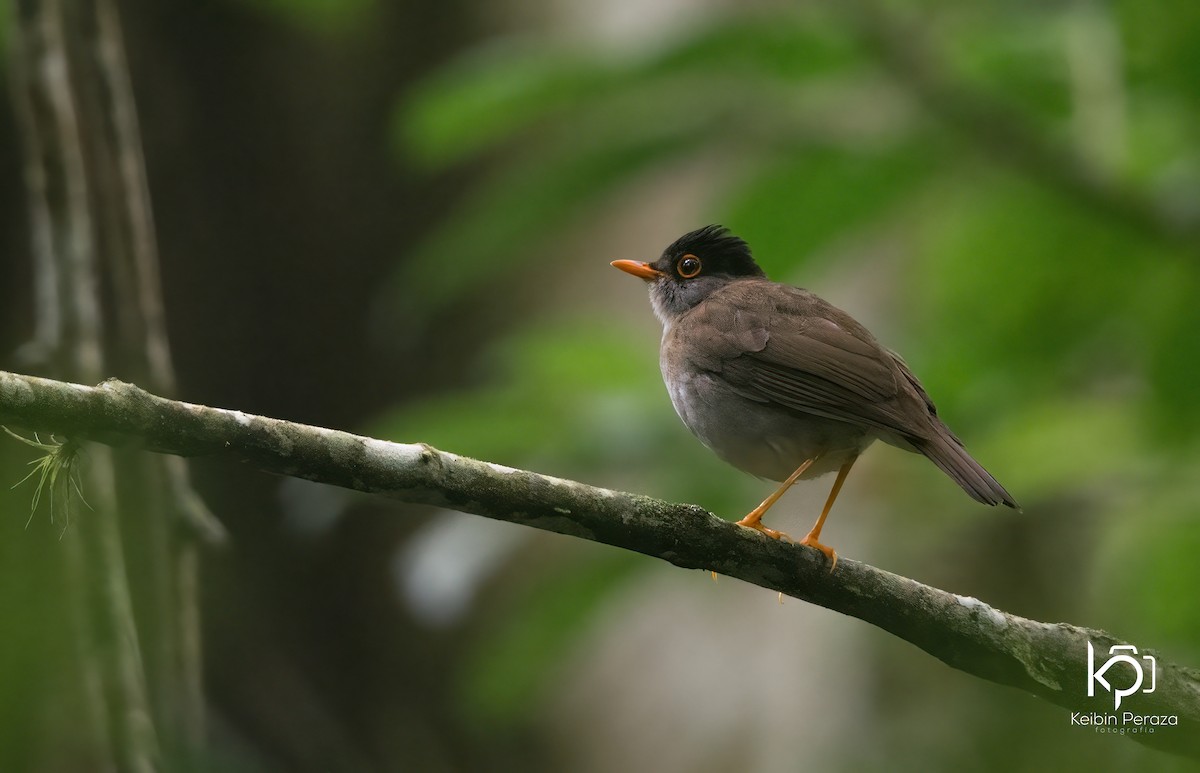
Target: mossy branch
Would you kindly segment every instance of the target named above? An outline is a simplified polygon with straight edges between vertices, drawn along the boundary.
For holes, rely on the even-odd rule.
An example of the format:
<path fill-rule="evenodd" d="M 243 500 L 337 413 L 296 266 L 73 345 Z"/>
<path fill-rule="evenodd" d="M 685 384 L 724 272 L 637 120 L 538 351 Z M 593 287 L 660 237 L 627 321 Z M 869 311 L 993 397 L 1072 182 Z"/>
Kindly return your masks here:
<path fill-rule="evenodd" d="M 1087 698 L 1087 642 L 1102 653 L 1123 642 L 1105 632 L 1063 623 L 1043 623 L 1004 612 L 977 600 L 940 590 L 847 558 L 840 559 L 834 573 L 819 552 L 771 539 L 723 520 L 697 506 L 671 503 L 458 456 L 421 444 L 394 443 L 323 428 L 159 398 L 131 384 L 113 381 L 90 387 L 0 372 L 0 422 L 112 445 L 185 456 L 222 456 L 268 471 L 417 503 L 449 508 L 633 550 L 685 568 L 711 570 L 864 620 L 913 644 L 956 669 L 999 684 L 1013 686 L 1075 712 L 1106 712 L 1109 694 Z M 1156 691 L 1125 698 L 1121 711 L 1177 717 L 1178 725 L 1130 735 L 1145 745 L 1200 759 L 1200 673 L 1157 657 Z M 1133 682 L 1132 672 L 1122 674 L 1119 667 L 1108 672 L 1109 681 L 1120 686 Z"/>

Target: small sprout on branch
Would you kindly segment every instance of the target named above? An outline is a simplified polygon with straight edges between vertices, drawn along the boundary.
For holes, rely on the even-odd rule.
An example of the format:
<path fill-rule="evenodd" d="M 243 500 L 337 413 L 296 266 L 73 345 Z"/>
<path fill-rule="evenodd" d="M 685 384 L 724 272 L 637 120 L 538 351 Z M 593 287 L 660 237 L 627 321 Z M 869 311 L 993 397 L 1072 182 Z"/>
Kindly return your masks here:
<path fill-rule="evenodd" d="M 82 502 L 91 509 L 82 493 L 79 477 L 80 444 L 70 439 L 59 443 L 52 434 L 48 442 L 44 441 L 35 433 L 32 440 L 13 432 L 6 427 L 0 427 L 10 436 L 31 447 L 42 451 L 43 455 L 28 463 L 34 468 L 11 488 L 15 488 L 37 475 L 37 484 L 32 497 L 30 514 L 25 526 L 29 526 L 40 503 L 43 492 L 48 491 L 49 495 L 51 523 L 54 523 L 54 496 L 56 488 L 61 488 L 63 526 L 60 538 L 68 526 L 70 502 L 73 489 Z"/>

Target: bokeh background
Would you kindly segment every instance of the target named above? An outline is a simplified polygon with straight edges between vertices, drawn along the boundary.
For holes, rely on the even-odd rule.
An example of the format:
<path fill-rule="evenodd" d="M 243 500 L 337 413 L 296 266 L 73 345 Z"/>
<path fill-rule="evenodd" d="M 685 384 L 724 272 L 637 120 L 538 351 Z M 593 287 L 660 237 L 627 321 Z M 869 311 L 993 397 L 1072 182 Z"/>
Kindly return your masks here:
<path fill-rule="evenodd" d="M 681 232 L 720 221 L 748 240 L 771 277 L 810 288 L 853 314 L 904 356 L 970 449 L 1024 505 L 1021 513 L 978 507 L 927 461 L 883 446 L 870 451 L 851 476 L 825 533 L 838 552 L 1032 618 L 1102 627 L 1181 663 L 1200 665 L 1200 400 L 1200 5 L 1182 0 L 1023 3 L 887 2 L 462 0 L 120 0 L 157 227 L 169 330 L 183 399 L 398 439 L 741 516 L 771 488 L 716 461 L 677 421 L 657 373 L 658 330 L 641 283 L 608 267 L 612 258 L 652 259 Z M 397 505 L 203 460 L 192 465 L 201 492 L 232 534 L 230 545 L 202 556 L 203 644 L 211 739 L 174 761 L 200 770 L 403 771 L 1171 770 L 1180 762 L 1125 739 L 1070 726 L 1067 714 L 1029 696 L 968 677 L 866 624 L 753 587 L 573 539 L 459 514 Z M 0 492 L 0 769 L 88 770 L 70 720 L 60 577 L 50 568 L 62 526 L 42 510 L 27 525 L 29 488 Z M 12 354 L 32 333 L 32 274 L 17 122 L 7 89 L 0 110 L 0 368 L 20 370 Z M 772 513 L 773 526 L 803 533 L 828 490 L 820 481 L 799 486 Z M 17 482 L 32 451 L 9 441 L 0 452 L 0 480 Z"/>

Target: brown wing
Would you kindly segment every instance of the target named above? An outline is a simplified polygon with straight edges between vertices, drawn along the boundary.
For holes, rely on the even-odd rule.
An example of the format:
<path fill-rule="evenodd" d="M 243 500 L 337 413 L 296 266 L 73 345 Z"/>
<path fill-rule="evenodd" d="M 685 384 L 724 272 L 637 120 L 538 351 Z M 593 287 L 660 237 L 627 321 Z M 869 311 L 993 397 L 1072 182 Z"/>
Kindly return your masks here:
<path fill-rule="evenodd" d="M 750 399 L 779 405 L 796 411 L 882 429 L 904 436 L 923 436 L 929 434 L 931 405 L 912 385 L 916 383 L 902 363 L 851 317 L 807 291 L 763 281 L 737 282 L 714 294 L 680 323 L 693 330 L 704 330 L 709 337 L 708 345 L 692 350 L 706 353 L 694 359 L 695 365 L 721 374 L 726 382 Z"/>
<path fill-rule="evenodd" d="M 890 442 L 902 439 L 908 447 L 926 455 L 978 502 L 1018 507 L 1014 499 L 967 451 L 940 419 L 930 398 L 901 359 L 880 345 L 869 332 L 848 315 L 806 291 L 757 279 L 733 283 L 709 296 L 706 302 L 679 320 L 671 334 L 685 338 L 692 366 L 720 374 L 725 382 L 747 398 L 800 412 L 876 428 L 894 435 Z"/>

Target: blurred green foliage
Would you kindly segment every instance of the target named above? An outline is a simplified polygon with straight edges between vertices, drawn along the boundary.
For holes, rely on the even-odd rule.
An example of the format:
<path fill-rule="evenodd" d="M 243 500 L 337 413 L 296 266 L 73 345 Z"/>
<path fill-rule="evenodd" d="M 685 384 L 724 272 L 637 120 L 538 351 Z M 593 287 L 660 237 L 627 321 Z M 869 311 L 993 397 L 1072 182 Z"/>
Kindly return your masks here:
<path fill-rule="evenodd" d="M 914 5 L 901 17 L 867 4 L 868 13 L 813 7 L 722 16 L 629 51 L 511 40 L 469 53 L 402 98 L 395 114 L 396 151 L 432 173 L 474 163 L 485 172 L 453 216 L 405 264 L 385 300 L 417 323 L 485 286 L 503 270 L 538 259 L 608 198 L 633 192 L 649 173 L 696 162 L 710 169 L 702 214 L 665 229 L 672 236 L 707 222 L 724 222 L 749 241 L 768 274 L 811 282 L 851 253 L 859 271 L 890 270 L 895 342 L 959 432 L 1033 514 L 1051 520 L 1072 505 L 1101 537 L 1091 575 L 1066 579 L 1079 609 L 1133 637 L 1169 643 L 1178 659 L 1200 661 L 1200 599 L 1185 590 L 1200 584 L 1200 567 L 1189 558 L 1200 545 L 1200 495 L 1191 472 L 1200 461 L 1200 302 L 1200 134 L 1200 12 L 1193 3 Z M 732 515 L 753 497 L 684 433 L 667 405 L 652 355 L 629 344 L 654 333 L 566 315 L 514 330 L 485 366 L 478 388 L 406 406 L 381 424 L 391 435 L 428 440 L 452 450 L 598 482 L 630 482 L 630 470 L 644 470 L 647 492 L 699 502 Z M 606 566 L 539 590 L 503 625 L 508 632 L 467 673 L 505 708 L 539 693 L 530 676 L 563 652 L 561 632 L 580 628 L 580 610 L 597 604 L 623 574 Z M 953 89 L 933 92 L 935 101 L 968 93 L 1047 146 L 1063 168 L 1118 192 L 1115 200 L 1162 215 L 1148 227 L 1117 215 L 1081 190 L 1045 185 L 1045 169 L 963 126 L 941 122 L 919 72 L 907 72 L 873 42 L 871 26 L 923 30 L 910 44 Z M 920 513 L 927 498 L 919 486 L 889 492 L 897 512 Z M 1080 70 L 1110 75 L 1120 93 L 1096 93 L 1080 81 Z M 1116 45 L 1067 50 L 1070 35 L 1109 37 Z M 1111 158 L 1088 149 L 1096 131 L 1120 139 Z M 1079 122 L 1097 109 L 1115 118 L 1112 127 Z M 606 245 L 586 257 L 605 271 Z M 885 243 L 874 262 L 860 253 Z"/>
<path fill-rule="evenodd" d="M 572 644 L 588 630 L 588 624 L 599 605 L 624 583 L 637 575 L 638 558 L 633 554 L 599 550 L 586 562 L 571 569 L 560 568 L 556 571 L 559 581 L 553 584 L 538 584 L 523 594 L 519 614 L 511 615 L 508 609 L 488 620 L 490 632 L 484 645 L 476 649 L 461 671 L 457 687 L 459 701 L 472 721 L 490 729 L 508 730 L 514 726 L 532 720 L 531 711 L 547 689 L 558 681 L 564 653 L 568 653 Z"/>

